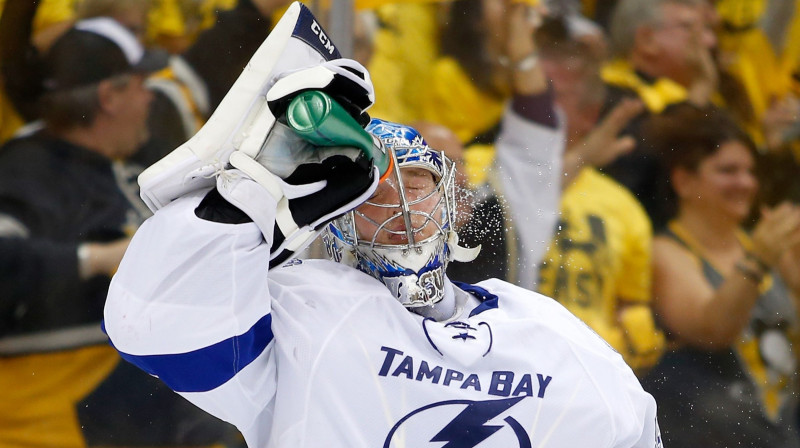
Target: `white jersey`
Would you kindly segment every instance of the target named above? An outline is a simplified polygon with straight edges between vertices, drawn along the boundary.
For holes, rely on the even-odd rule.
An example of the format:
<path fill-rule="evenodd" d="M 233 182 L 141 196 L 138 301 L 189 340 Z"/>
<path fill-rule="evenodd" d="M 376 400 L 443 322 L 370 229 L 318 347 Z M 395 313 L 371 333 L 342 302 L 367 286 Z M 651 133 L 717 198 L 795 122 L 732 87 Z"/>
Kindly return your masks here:
<path fill-rule="evenodd" d="M 440 448 L 495 447 L 660 447 L 655 403 L 617 353 L 554 300 L 497 280 L 488 280 L 477 285 L 456 285 L 461 312 L 445 323 L 423 318 L 400 305 L 381 282 L 353 268 L 324 260 L 299 261 L 267 272 L 269 248 L 255 224 L 227 225 L 200 220 L 193 213 L 201 197 L 192 196 L 177 200 L 158 212 L 139 229 L 112 283 L 105 313 L 105 328 L 116 348 L 129 360 L 156 376 L 202 409 L 239 427 L 250 447 L 435 447 Z"/>

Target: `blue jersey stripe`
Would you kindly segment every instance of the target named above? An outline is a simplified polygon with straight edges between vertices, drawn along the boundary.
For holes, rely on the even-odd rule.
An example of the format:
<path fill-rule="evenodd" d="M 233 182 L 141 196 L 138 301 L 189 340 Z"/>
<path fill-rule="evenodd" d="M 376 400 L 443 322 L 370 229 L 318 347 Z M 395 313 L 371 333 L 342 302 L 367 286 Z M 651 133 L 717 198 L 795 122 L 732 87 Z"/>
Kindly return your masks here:
<path fill-rule="evenodd" d="M 471 311 L 469 317 L 472 317 L 486 310 L 498 308 L 499 302 L 499 298 L 482 287 L 458 281 L 452 281 L 453 284 L 464 291 L 470 293 L 481 301 L 480 305 Z"/>
<path fill-rule="evenodd" d="M 213 345 L 189 352 L 177 354 L 136 356 L 119 351 L 123 358 L 152 375 L 157 376 L 172 389 L 177 392 L 201 392 L 211 390 L 227 382 L 263 352 L 274 336 L 271 329 L 271 315 L 266 315 L 259 320 L 244 334 L 232 337 Z"/>

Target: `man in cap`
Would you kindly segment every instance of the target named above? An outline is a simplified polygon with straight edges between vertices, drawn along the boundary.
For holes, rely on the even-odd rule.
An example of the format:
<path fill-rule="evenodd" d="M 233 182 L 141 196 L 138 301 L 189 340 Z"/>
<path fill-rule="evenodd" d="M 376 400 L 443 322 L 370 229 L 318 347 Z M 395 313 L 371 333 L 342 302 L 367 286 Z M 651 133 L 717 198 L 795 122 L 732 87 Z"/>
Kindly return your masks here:
<path fill-rule="evenodd" d="M 3 298 L 0 310 L 0 383 L 4 384 L 4 398 L 0 406 L 0 446 L 28 446 L 79 447 L 113 442 L 134 445 L 201 444 L 190 439 L 170 440 L 179 423 L 169 420 L 142 425 L 151 420 L 149 413 L 137 422 L 137 407 L 154 406 L 168 410 L 182 405 L 170 394 L 160 393 L 148 377 L 128 368 L 108 344 L 99 324 L 109 281 L 127 247 L 130 236 L 142 219 L 120 186 L 116 172 L 117 162 L 133 154 L 147 138 L 147 117 L 152 94 L 144 85 L 146 75 L 165 66 L 167 56 L 146 51 L 131 32 L 109 17 L 81 20 L 56 41 L 44 58 L 46 92 L 40 100 L 44 128 L 32 134 L 9 141 L 0 150 L 0 282 Z M 136 390 L 137 402 L 124 399 L 127 390 Z M 193 429 L 184 427 L 184 437 L 191 437 Z M 117 402 L 122 413 L 115 412 Z"/>

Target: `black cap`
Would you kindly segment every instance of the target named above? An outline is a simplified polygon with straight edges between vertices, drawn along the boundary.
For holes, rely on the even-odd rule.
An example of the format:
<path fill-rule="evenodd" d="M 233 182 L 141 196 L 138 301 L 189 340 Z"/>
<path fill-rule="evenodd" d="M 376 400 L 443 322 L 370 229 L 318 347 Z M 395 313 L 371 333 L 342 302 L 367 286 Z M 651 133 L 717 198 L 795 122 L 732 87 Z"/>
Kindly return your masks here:
<path fill-rule="evenodd" d="M 117 21 L 109 17 L 97 17 L 79 21 L 58 39 L 44 57 L 44 87 L 50 91 L 70 89 L 92 84 L 118 75 L 130 73 L 148 73 L 162 69 L 167 65 L 168 57 L 167 52 L 146 50 L 134 35 Z"/>

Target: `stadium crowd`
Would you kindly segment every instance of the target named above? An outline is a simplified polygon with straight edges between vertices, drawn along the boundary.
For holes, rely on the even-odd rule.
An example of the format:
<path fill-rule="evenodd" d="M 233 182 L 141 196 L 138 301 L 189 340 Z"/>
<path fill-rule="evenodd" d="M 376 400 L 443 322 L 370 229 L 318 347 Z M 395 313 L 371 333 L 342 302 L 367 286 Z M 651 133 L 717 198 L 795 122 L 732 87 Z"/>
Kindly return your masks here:
<path fill-rule="evenodd" d="M 431 146 L 446 152 L 459 167 L 461 242 L 482 249 L 476 262 L 448 267 L 449 278 L 469 283 L 488 276 L 504 279 L 558 300 L 619 352 L 657 402 L 664 443 L 668 446 L 800 447 L 800 384 L 798 374 L 800 331 L 800 3 L 792 0 L 494 0 L 407 1 L 356 0 L 352 57 L 369 68 L 377 95 L 370 116 L 416 125 Z M 101 330 L 102 309 L 108 286 L 130 238 L 150 212 L 138 196 L 136 175 L 196 133 L 215 109 L 288 4 L 286 0 L 4 0 L 0 17 L 0 370 L 0 447 L 148 446 L 153 447 L 242 447 L 236 429 L 203 413 L 152 378 L 121 360 Z M 503 141 L 501 129 L 524 123 L 558 130 L 559 140 Z M 508 142 L 536 157 L 513 158 Z M 328 3 L 308 4 L 324 20 Z M 538 185 L 535 196 L 520 196 L 533 181 Z M 320 245 L 312 245 L 308 256 L 319 256 Z"/>

